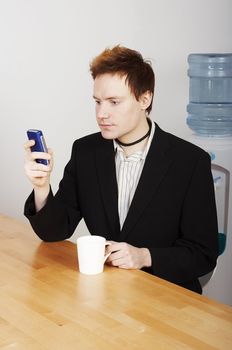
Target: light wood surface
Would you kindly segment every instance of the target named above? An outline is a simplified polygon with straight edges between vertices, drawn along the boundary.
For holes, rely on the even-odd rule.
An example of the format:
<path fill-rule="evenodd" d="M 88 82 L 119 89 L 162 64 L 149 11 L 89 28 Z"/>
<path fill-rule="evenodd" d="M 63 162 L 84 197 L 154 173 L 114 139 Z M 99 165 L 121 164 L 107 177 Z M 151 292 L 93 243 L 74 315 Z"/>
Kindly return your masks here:
<path fill-rule="evenodd" d="M 106 266 L 102 274 L 94 276 L 86 276 L 78 273 L 76 245 L 68 241 L 53 243 L 41 242 L 35 235 L 29 225 L 7 217 L 0 214 L 0 349 L 8 350 L 12 349 L 29 350 L 69 350 L 76 349 L 80 350 L 131 349 L 141 350 L 158 349 L 195 349 L 199 350 L 216 349 L 232 349 L 232 308 L 216 302 L 140 271 L 119 269 Z"/>

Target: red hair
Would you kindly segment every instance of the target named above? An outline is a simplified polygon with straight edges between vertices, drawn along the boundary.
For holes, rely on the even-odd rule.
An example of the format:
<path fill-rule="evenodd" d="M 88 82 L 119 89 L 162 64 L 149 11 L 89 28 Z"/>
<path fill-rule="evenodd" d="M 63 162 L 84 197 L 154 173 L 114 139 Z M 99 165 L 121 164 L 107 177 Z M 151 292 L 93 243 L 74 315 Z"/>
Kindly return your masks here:
<path fill-rule="evenodd" d="M 131 91 L 134 95 L 137 100 L 144 93 L 148 91 L 152 93 L 152 100 L 150 105 L 147 109 L 148 115 L 152 108 L 153 97 L 155 84 L 155 75 L 151 65 L 150 61 L 144 60 L 141 54 L 137 51 L 118 45 L 111 49 L 107 48 L 101 54 L 94 58 L 90 65 L 90 71 L 94 80 L 98 75 L 109 74 L 122 76 L 126 76 L 126 81 Z"/>

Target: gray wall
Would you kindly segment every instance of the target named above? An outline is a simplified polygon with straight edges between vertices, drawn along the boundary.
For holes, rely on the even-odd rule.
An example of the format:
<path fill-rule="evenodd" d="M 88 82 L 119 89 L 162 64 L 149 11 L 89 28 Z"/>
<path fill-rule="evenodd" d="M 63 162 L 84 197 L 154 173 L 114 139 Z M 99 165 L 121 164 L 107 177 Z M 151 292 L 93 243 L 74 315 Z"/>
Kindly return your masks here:
<path fill-rule="evenodd" d="M 1 150 L 0 213 L 22 218 L 24 200 L 32 188 L 24 175 L 23 165 L 24 153 L 22 146 L 26 139 L 25 131 L 29 128 L 43 129 L 48 145 L 55 151 L 55 165 L 52 178 L 53 187 L 56 191 L 64 166 L 69 158 L 71 146 L 75 139 L 89 133 L 97 131 L 92 98 L 92 83 L 89 71 L 89 61 L 106 47 L 121 44 L 141 51 L 144 56 L 152 60 L 156 76 L 156 88 L 152 118 L 158 122 L 161 127 L 187 140 L 191 133 L 185 124 L 188 98 L 187 55 L 194 52 L 231 52 L 232 18 L 232 0 L 138 0 L 91 0 L 0 0 L 0 115 L 1 127 L 0 142 Z M 86 230 L 82 225 L 78 232 L 82 233 Z"/>

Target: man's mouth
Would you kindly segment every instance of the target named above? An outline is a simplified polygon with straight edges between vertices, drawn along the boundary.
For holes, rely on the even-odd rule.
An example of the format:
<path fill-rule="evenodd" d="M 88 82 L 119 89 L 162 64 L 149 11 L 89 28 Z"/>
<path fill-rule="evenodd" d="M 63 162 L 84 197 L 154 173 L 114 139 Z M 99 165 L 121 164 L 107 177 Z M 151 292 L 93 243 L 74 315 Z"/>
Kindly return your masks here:
<path fill-rule="evenodd" d="M 98 125 L 101 127 L 109 127 L 113 126 L 113 124 L 107 123 L 102 124 L 102 123 Z"/>

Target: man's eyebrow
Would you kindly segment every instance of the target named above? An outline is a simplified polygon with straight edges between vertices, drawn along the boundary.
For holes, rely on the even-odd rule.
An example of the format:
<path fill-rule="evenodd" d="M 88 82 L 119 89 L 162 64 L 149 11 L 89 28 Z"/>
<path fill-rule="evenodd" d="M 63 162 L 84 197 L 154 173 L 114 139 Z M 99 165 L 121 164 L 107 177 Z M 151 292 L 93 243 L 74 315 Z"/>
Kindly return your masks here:
<path fill-rule="evenodd" d="M 122 99 L 124 97 L 120 96 L 109 96 L 111 97 L 107 97 L 106 100 L 118 99 Z M 93 98 L 99 100 L 101 99 L 93 95 Z"/>

